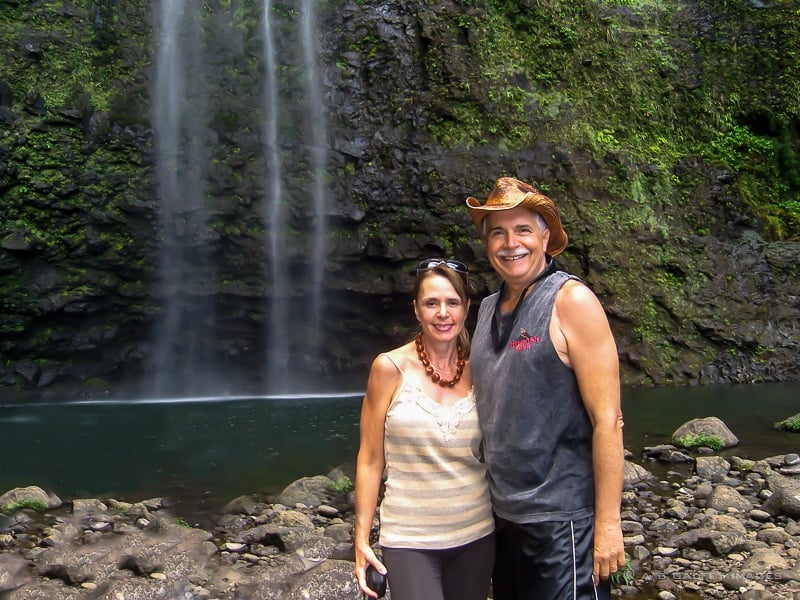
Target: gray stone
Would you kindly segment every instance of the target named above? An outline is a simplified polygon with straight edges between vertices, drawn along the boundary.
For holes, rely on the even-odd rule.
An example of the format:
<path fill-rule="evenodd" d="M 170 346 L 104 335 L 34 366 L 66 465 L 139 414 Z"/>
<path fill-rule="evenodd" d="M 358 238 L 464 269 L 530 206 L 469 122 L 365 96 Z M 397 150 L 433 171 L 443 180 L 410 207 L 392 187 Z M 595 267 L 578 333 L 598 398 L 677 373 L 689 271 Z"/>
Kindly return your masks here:
<path fill-rule="evenodd" d="M 279 496 L 277 501 L 282 504 L 292 506 L 290 505 L 303 504 L 309 506 L 318 506 L 324 504 L 334 504 L 335 494 L 333 490 L 333 481 L 325 476 L 320 475 L 318 476 L 302 478 L 292 483 L 283 490 Z"/>
<path fill-rule="evenodd" d="M 711 495 L 708 500 L 707 507 L 715 509 L 721 512 L 725 512 L 732 508 L 744 513 L 749 512 L 753 507 L 752 503 L 746 499 L 736 490 L 729 486 L 720 484 L 714 487 Z"/>
<path fill-rule="evenodd" d="M 695 463 L 695 470 L 698 476 L 706 480 L 714 481 L 727 475 L 730 469 L 730 463 L 722 457 L 716 456 L 701 456 L 696 458 Z"/>
<path fill-rule="evenodd" d="M 29 486 L 25 487 L 15 488 L 3 494 L 0 498 L 0 507 L 10 506 L 10 505 L 30 503 L 42 505 L 48 509 L 53 509 L 61 506 L 62 502 L 60 498 L 54 494 L 50 494 L 46 492 L 41 488 L 37 486 Z"/>
<path fill-rule="evenodd" d="M 724 448 L 734 447 L 739 444 L 739 440 L 718 417 L 711 417 L 694 419 L 683 424 L 674 432 L 671 439 L 673 443 L 678 443 L 678 440 L 688 435 L 701 435 L 719 437 L 722 441 Z"/>
<path fill-rule="evenodd" d="M 769 488 L 773 493 L 761 508 L 772 516 L 783 515 L 795 518 L 800 518 L 800 480 L 788 477 L 778 474 L 774 474 L 767 477 L 767 484 Z"/>

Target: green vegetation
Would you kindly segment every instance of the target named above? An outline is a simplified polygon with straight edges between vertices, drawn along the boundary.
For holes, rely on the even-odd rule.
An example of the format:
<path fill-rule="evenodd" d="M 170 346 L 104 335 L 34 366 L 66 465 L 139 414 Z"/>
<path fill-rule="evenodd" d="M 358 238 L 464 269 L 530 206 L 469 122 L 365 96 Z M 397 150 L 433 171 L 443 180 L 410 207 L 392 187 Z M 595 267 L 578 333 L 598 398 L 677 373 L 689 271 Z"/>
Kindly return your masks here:
<path fill-rule="evenodd" d="M 699 433 L 701 434 L 690 434 L 674 439 L 675 443 L 684 448 L 689 449 L 695 449 L 701 447 L 706 447 L 716 451 L 718 451 L 724 448 L 724 443 L 721 437 L 714 435 Z"/>
<path fill-rule="evenodd" d="M 495 145 L 512 151 L 545 141 L 588 150 L 601 161 L 613 156 L 656 170 L 658 183 L 654 188 L 631 174 L 622 174 L 613 191 L 622 206 L 633 200 L 632 210 L 647 230 L 667 231 L 651 210 L 667 199 L 680 203 L 692 198 L 693 182 L 675 175 L 681 164 L 700 160 L 734 174 L 736 190 L 763 225 L 764 234 L 775 239 L 796 239 L 800 234 L 800 148 L 797 141 L 800 125 L 800 30 L 796 5 L 779 1 L 768 10 L 755 10 L 744 3 L 714 4 L 715 34 L 692 36 L 694 25 L 680 3 L 633 0 L 612 3 L 583 0 L 568 3 L 547 0 L 530 5 L 509 0 L 488 0 L 483 10 L 457 15 L 445 26 L 470 33 L 470 46 L 452 60 L 453 49 L 429 51 L 424 61 L 441 108 L 431 129 L 438 141 L 449 146 Z M 621 3 L 631 10 L 615 10 Z"/>
<path fill-rule="evenodd" d="M 4 506 L 0 506 L 3 512 L 11 512 L 11 513 L 27 509 L 39 512 L 43 512 L 48 508 L 45 502 L 35 500 L 25 499 L 18 502 L 15 502 Z"/>
<path fill-rule="evenodd" d="M 184 528 L 191 529 L 192 527 L 190 523 L 183 517 L 178 517 L 176 518 L 176 522 L 179 526 Z"/>
<path fill-rule="evenodd" d="M 332 486 L 333 489 L 336 493 L 346 495 L 354 489 L 354 484 L 350 478 L 346 476 L 342 476 L 335 481 Z"/>
<path fill-rule="evenodd" d="M 781 422 L 781 423 L 787 430 L 795 432 L 800 432 L 800 415 L 795 417 L 789 418 Z"/>
<path fill-rule="evenodd" d="M 624 585 L 630 586 L 634 584 L 634 571 L 630 559 L 626 558 L 626 563 L 623 569 L 611 574 L 610 578 L 613 586 L 618 587 Z"/>
<path fill-rule="evenodd" d="M 49 107 L 80 107 L 96 110 L 108 110 L 123 91 L 119 84 L 135 75 L 135 69 L 145 65 L 150 59 L 144 51 L 138 54 L 139 64 L 130 64 L 128 52 L 125 61 L 121 59 L 122 50 L 136 46 L 144 48 L 150 29 L 139 22 L 135 15 L 142 14 L 143 0 L 135 0 L 119 5 L 108 0 L 89 0 L 82 5 L 83 11 L 65 9 L 63 3 L 56 0 L 47 0 L 41 3 L 30 0 L 21 0 L 5 7 L 0 18 L 0 34 L 9 50 L 17 46 L 22 48 L 20 59 L 4 62 L 3 78 L 20 94 L 31 96 L 40 95 Z"/>

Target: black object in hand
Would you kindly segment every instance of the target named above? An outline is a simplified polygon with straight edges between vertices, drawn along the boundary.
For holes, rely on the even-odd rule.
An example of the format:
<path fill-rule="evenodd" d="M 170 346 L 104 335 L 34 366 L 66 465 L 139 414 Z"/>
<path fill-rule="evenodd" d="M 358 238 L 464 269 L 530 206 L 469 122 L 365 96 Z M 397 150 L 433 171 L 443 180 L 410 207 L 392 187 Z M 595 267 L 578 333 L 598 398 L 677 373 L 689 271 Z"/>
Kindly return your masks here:
<path fill-rule="evenodd" d="M 385 596 L 387 585 L 387 575 L 381 573 L 371 564 L 367 566 L 365 574 L 366 584 L 370 589 L 378 594 L 378 598 L 382 598 Z"/>

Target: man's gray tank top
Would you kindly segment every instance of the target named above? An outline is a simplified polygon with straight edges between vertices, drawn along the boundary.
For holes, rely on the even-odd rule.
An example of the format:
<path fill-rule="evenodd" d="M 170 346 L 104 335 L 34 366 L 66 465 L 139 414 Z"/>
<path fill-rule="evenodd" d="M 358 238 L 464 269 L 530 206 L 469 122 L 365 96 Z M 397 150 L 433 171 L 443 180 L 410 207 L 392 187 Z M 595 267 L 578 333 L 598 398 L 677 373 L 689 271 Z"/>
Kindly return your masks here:
<path fill-rule="evenodd" d="M 470 355 L 470 362 L 483 441 L 493 507 L 498 516 L 514 522 L 527 523 L 540 521 L 577 519 L 592 515 L 594 508 L 594 490 L 592 456 L 592 426 L 583 404 L 574 372 L 561 361 L 551 341 L 549 327 L 556 294 L 566 280 L 578 278 L 563 272 L 555 272 L 539 282 L 521 302 L 516 319 L 503 325 L 513 327 L 507 345 L 495 353 L 492 336 L 492 321 L 499 293 L 486 297 L 480 307 Z"/>

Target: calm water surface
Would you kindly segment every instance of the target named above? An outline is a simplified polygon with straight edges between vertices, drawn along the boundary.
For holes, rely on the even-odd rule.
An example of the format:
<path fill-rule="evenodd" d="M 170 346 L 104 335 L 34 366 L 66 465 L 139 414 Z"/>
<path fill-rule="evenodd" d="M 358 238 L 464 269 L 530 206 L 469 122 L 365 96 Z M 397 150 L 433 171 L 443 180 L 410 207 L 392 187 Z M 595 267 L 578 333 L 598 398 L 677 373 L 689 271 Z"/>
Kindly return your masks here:
<path fill-rule="evenodd" d="M 65 498 L 96 496 L 134 500 L 167 495 L 198 511 L 215 509 L 240 494 L 277 492 L 298 477 L 325 474 L 337 466 L 353 467 L 358 443 L 358 418 L 362 393 L 358 392 L 312 397 L 268 398 L 241 397 L 152 400 L 108 400 L 36 403 L 0 402 L 0 493 L 17 486 L 38 485 Z M 638 458 L 643 447 L 668 442 L 673 431 L 690 418 L 713 416 L 721 418 L 740 439 L 740 447 L 726 452 L 753 459 L 800 450 L 800 435 L 773 431 L 773 423 L 800 412 L 800 383 L 686 388 L 625 389 L 622 396 L 625 416 L 625 445 Z"/>

